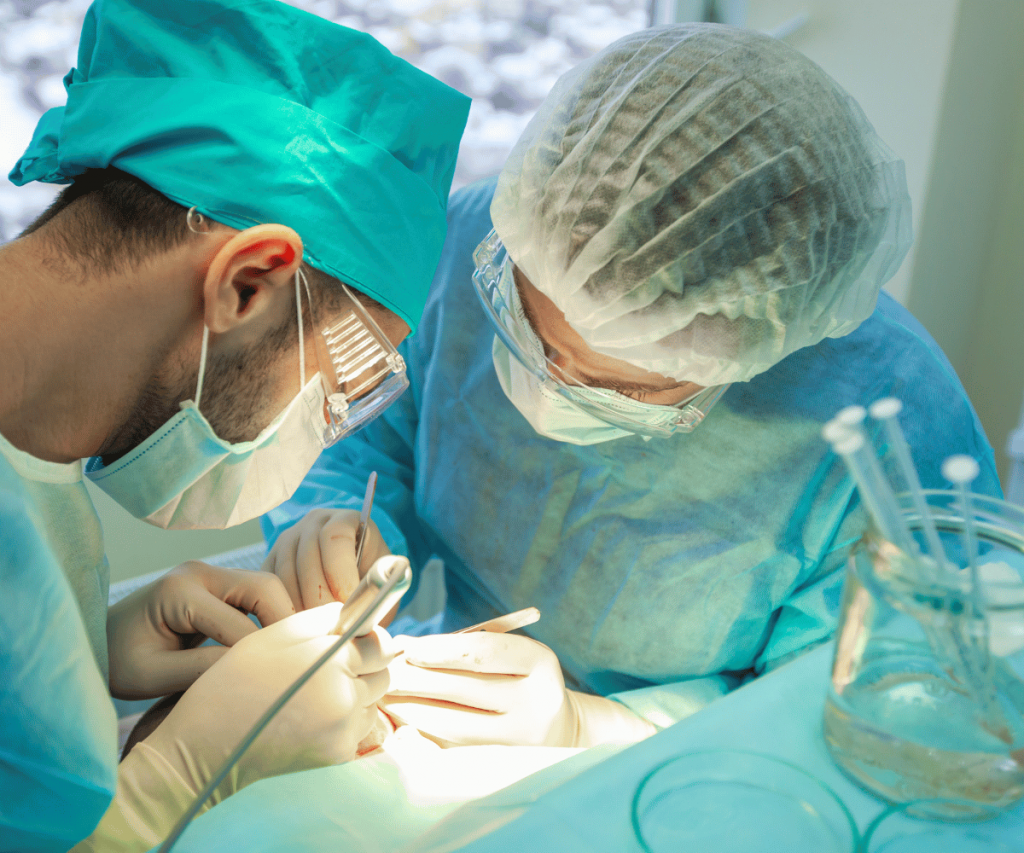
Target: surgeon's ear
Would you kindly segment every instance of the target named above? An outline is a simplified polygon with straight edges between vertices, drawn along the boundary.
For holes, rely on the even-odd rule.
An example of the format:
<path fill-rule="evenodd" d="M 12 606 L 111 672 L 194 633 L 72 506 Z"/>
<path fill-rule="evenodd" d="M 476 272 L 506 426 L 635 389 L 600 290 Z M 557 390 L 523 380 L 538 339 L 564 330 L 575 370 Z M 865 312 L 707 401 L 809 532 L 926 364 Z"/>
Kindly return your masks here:
<path fill-rule="evenodd" d="M 251 227 L 234 235 L 219 249 L 208 267 L 203 284 L 205 322 L 212 333 L 224 333 L 238 326 L 258 319 L 267 320 L 268 314 L 276 323 L 275 307 L 285 299 L 290 306 L 295 273 L 302 262 L 303 244 L 297 233 L 286 225 L 268 224 Z"/>

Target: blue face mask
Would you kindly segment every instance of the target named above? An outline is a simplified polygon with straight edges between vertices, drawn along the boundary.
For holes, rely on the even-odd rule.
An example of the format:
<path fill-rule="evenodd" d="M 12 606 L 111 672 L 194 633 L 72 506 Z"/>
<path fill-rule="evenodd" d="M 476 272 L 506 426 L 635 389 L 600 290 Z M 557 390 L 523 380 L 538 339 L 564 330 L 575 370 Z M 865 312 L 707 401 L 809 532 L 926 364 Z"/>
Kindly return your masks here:
<path fill-rule="evenodd" d="M 156 526 L 170 529 L 225 528 L 258 517 L 291 497 L 323 449 L 326 393 L 319 373 L 303 385 L 305 370 L 300 300 L 297 293 L 297 310 L 299 315 L 300 393 L 253 441 L 232 444 L 219 438 L 199 408 L 206 360 L 209 330 L 204 329 L 196 400 L 182 403 L 180 411 L 132 452 L 106 467 L 97 456 L 86 462 L 85 475 L 132 514 Z"/>

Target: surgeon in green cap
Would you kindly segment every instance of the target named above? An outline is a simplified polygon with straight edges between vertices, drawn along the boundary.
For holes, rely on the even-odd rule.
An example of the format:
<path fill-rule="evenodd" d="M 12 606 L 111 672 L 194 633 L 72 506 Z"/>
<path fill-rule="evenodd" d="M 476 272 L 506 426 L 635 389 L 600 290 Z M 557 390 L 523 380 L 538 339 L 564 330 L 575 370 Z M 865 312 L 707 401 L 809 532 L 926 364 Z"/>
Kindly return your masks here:
<path fill-rule="evenodd" d="M 146 850 L 161 840 L 255 720 L 328 645 L 338 604 L 297 614 L 277 577 L 188 563 L 107 611 L 108 571 L 99 523 L 83 484 L 86 476 L 135 515 L 163 528 L 225 527 L 259 516 L 291 495 L 322 449 L 378 415 L 408 384 L 395 346 L 416 328 L 445 236 L 445 209 L 469 100 L 397 58 L 371 38 L 272 0 L 96 0 L 85 20 L 76 67 L 66 76 L 67 104 L 45 114 L 10 179 L 69 184 L 43 216 L 0 252 L 0 766 L 0 850 Z M 390 639 L 381 629 L 347 647 L 303 689 L 248 752 L 214 797 L 214 802 L 265 776 L 349 760 L 375 718 L 374 704 L 386 689 Z M 192 687 L 162 726 L 117 766 L 114 697 L 143 698 L 171 693 Z M 212 637 L 222 645 L 190 648 L 189 635 Z"/>

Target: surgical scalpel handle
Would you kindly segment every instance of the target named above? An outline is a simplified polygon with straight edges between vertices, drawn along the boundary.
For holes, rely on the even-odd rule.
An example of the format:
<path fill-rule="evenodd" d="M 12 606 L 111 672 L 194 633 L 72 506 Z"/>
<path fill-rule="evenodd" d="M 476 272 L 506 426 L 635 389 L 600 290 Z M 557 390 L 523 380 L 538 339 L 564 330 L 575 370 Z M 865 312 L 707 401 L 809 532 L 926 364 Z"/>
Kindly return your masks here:
<path fill-rule="evenodd" d="M 355 561 L 357 573 L 360 567 L 361 558 L 365 541 L 365 534 L 373 504 L 377 480 L 377 472 L 373 471 L 369 476 L 360 513 L 360 518 L 355 537 L 355 544 L 356 550 Z"/>

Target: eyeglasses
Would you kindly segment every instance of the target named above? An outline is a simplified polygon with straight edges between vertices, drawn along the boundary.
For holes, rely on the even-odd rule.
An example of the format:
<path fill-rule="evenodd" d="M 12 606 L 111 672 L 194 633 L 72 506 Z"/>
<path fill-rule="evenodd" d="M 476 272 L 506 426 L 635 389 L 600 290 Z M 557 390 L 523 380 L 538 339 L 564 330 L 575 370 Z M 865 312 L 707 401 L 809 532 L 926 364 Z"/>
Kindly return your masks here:
<path fill-rule="evenodd" d="M 342 290 L 347 300 L 339 319 L 327 326 L 318 325 L 307 278 L 299 269 L 298 273 L 304 285 L 314 319 L 314 327 L 323 329 L 315 340 L 316 355 L 326 396 L 325 421 L 322 437 L 323 447 L 328 447 L 365 426 L 377 417 L 409 387 L 405 362 L 392 343 L 361 304 L 353 291 L 342 283 Z"/>
<path fill-rule="evenodd" d="M 485 311 L 500 340 L 520 363 L 536 377 L 544 389 L 558 394 L 580 410 L 613 426 L 635 434 L 653 437 L 664 437 L 679 432 L 691 432 L 705 417 L 729 386 L 725 385 L 706 388 L 691 399 L 672 406 L 656 405 L 635 400 L 608 389 L 592 387 L 571 378 L 544 354 L 544 347 L 526 318 L 512 272 L 512 262 L 496 231 L 492 230 L 473 253 L 476 268 L 472 276 L 475 288 Z"/>
<path fill-rule="evenodd" d="M 321 330 L 315 339 L 315 351 L 325 398 L 322 420 L 314 416 L 314 429 L 323 446 L 328 447 L 365 426 L 381 414 L 409 385 L 404 360 L 350 288 L 341 283 L 344 297 L 339 315 L 328 324 L 321 319 L 306 276 L 301 267 L 296 270 L 296 297 L 298 314 L 300 354 L 300 388 L 305 382 L 303 327 L 301 316 L 301 290 L 305 291 L 313 328 Z M 186 214 L 187 227 L 194 233 L 211 234 L 210 221 L 193 206 Z"/>

